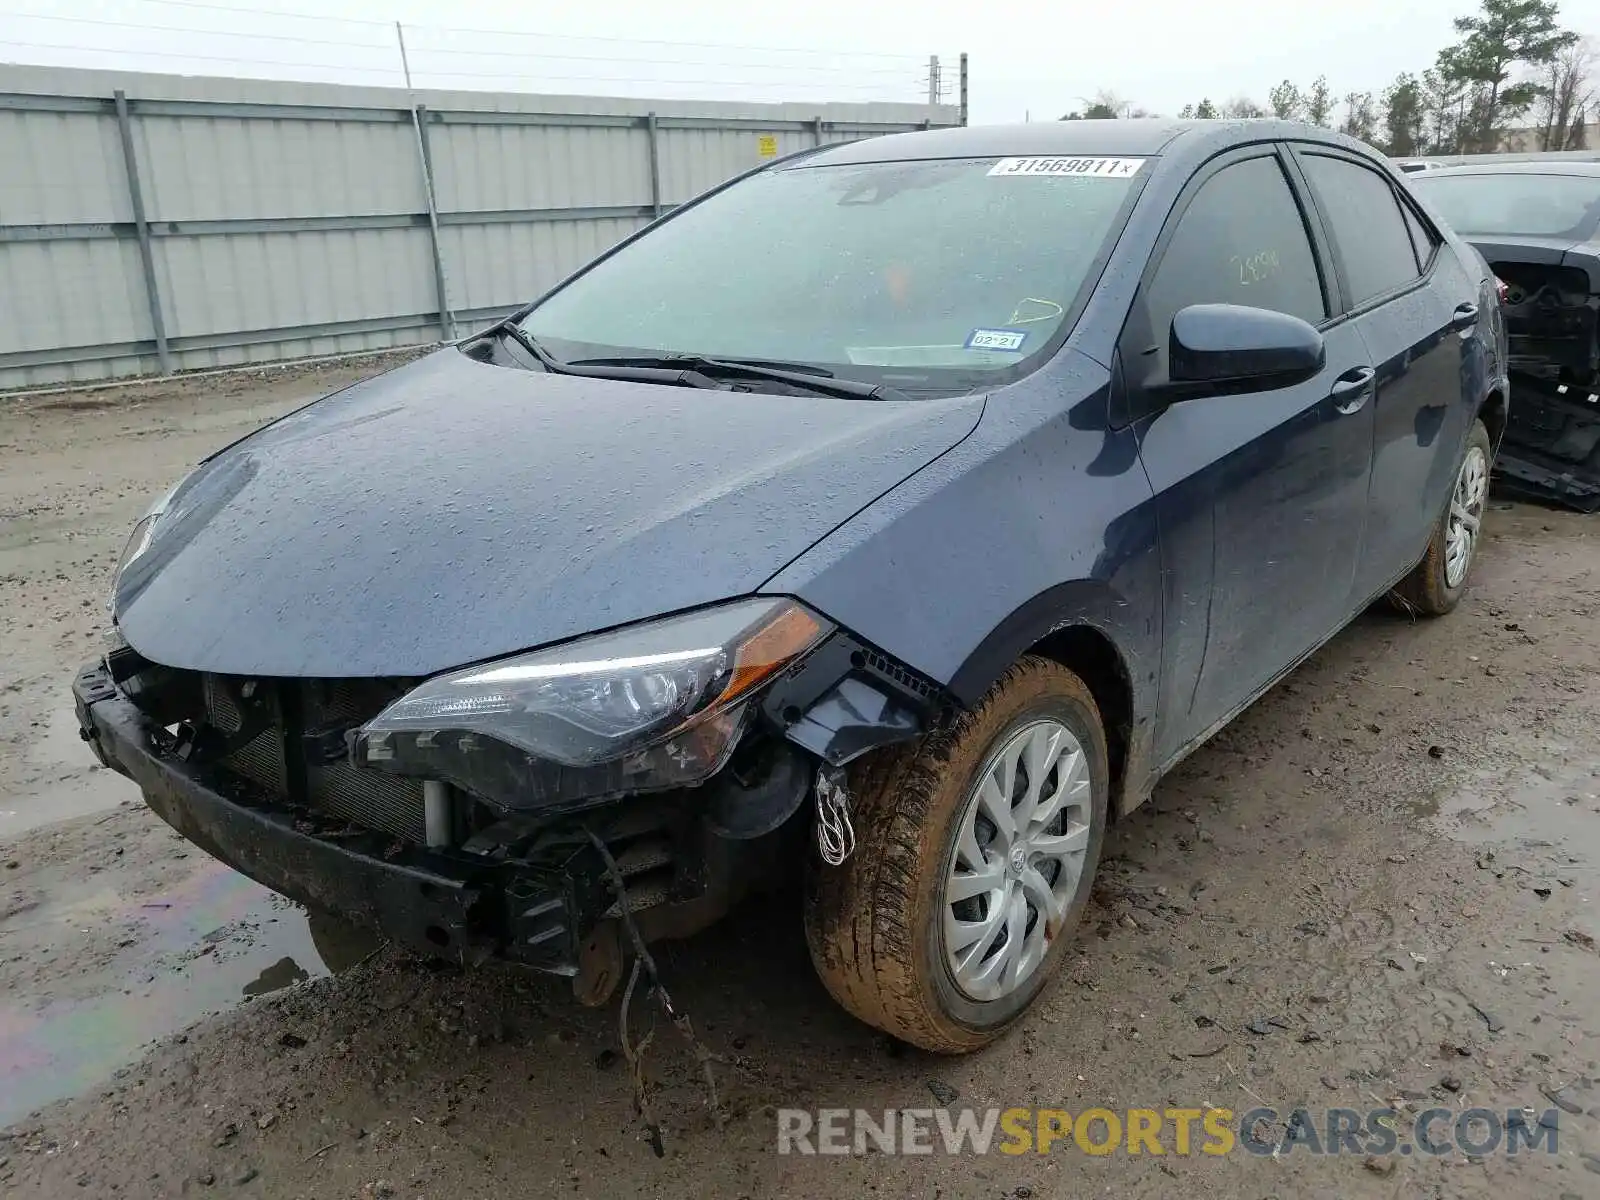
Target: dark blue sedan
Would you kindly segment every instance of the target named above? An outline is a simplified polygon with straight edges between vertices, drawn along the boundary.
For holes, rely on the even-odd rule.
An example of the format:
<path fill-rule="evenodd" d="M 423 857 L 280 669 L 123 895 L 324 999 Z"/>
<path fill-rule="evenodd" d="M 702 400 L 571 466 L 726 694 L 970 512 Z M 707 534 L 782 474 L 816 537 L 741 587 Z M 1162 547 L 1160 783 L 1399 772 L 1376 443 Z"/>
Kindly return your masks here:
<path fill-rule="evenodd" d="M 81 726 L 102 761 L 136 780 L 157 814 L 227 863 L 305 904 L 378 927 L 403 944 L 471 964 L 494 956 L 572 979 L 580 1000 L 605 1001 L 650 940 L 704 926 L 752 888 L 803 877 L 805 933 L 825 985 L 852 1013 L 910 1043 L 950 1053 L 985 1045 L 1025 1011 L 1055 972 L 1088 895 L 1108 821 L 1139 806 L 1162 775 L 1378 598 L 1426 616 L 1450 611 L 1467 586 L 1509 395 L 1496 279 L 1370 149 L 1324 130 L 1271 122 L 1093 121 L 915 133 L 807 152 L 739 178 L 652 224 L 494 328 L 295 412 L 209 458 L 148 513 L 132 534 L 114 585 L 115 647 L 74 681 Z"/>

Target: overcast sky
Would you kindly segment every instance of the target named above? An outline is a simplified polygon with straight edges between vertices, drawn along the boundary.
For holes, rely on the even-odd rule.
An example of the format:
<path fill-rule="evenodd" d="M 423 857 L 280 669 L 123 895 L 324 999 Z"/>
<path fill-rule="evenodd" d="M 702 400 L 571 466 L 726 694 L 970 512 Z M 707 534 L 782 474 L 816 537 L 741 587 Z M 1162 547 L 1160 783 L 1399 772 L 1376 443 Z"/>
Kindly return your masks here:
<path fill-rule="evenodd" d="M 417 86 L 760 100 L 916 100 L 926 96 L 927 55 L 939 53 L 952 103 L 958 53 L 969 53 L 972 122 L 1054 119 L 1104 87 L 1157 112 L 1174 113 L 1186 103 L 1245 94 L 1264 102 L 1268 88 L 1287 76 L 1303 86 L 1325 72 L 1336 95 L 1359 89 L 1381 90 L 1400 70 L 1420 71 L 1453 36 L 1450 18 L 1471 10 L 1472 0 L 1340 0 L 1337 4 L 1302 6 L 1291 0 L 1136 0 L 1105 5 L 1023 0 L 993 5 L 933 3 L 928 0 L 819 0 L 783 5 L 737 0 L 597 0 L 579 4 L 499 0 L 446 5 L 430 0 L 0 0 L 0 60 L 186 73 L 311 79 L 380 85 L 402 82 L 392 22 L 405 21 Z M 1587 34 L 1600 34 L 1600 0 L 1564 0 L 1563 21 Z"/>

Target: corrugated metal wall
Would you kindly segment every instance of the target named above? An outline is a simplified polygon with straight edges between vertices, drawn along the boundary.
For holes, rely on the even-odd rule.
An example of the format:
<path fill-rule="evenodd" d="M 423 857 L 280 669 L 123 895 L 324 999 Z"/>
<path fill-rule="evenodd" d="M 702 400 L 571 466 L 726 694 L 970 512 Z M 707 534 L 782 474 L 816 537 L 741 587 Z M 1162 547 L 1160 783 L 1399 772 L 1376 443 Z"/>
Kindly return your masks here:
<path fill-rule="evenodd" d="M 892 104 L 748 104 L 402 90 L 0 66 L 0 389 L 274 360 L 438 340 L 452 327 L 462 333 L 533 296 L 658 213 L 777 153 L 901 130 L 958 123 L 952 107 Z M 423 161 L 431 166 L 438 235 L 437 260 Z M 449 312 L 442 315 L 438 276 L 442 271 Z"/>

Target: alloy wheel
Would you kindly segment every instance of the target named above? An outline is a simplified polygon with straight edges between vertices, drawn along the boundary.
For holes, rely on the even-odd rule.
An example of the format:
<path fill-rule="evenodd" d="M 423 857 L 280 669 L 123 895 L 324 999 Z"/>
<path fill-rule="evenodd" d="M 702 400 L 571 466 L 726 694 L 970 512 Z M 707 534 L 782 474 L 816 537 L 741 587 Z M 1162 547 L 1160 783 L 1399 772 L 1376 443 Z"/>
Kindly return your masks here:
<path fill-rule="evenodd" d="M 1487 491 L 1488 475 L 1487 459 L 1480 447 L 1474 445 L 1469 448 L 1458 473 L 1447 519 L 1445 543 L 1445 582 L 1452 589 L 1459 587 L 1465 577 L 1478 541 Z"/>
<path fill-rule="evenodd" d="M 980 771 L 960 817 L 959 835 L 949 862 L 939 907 L 943 919 L 942 938 L 947 965 L 956 987 L 971 1000 L 992 1001 L 1010 995 L 1040 967 L 1080 883 L 1090 838 L 1092 789 L 1090 765 L 1078 738 L 1061 722 L 1042 719 L 1009 735 Z"/>

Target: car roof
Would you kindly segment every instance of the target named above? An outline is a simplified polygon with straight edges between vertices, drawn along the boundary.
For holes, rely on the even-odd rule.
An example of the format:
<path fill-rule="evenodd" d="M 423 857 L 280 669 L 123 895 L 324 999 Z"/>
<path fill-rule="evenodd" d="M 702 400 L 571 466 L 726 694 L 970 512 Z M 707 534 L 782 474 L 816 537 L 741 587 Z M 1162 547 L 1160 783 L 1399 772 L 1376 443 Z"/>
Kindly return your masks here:
<path fill-rule="evenodd" d="M 1429 177 L 1453 175 L 1535 174 L 1589 177 L 1600 177 L 1600 161 L 1580 160 L 1522 160 L 1507 162 L 1449 166 L 1430 172 Z"/>
<path fill-rule="evenodd" d="M 1231 120 L 1192 120 L 1145 118 L 1069 120 L 1016 124 L 954 127 L 882 136 L 828 148 L 802 156 L 793 165 L 806 166 L 948 158 L 976 158 L 1010 156 L 1104 155 L 1149 156 L 1165 154 L 1181 139 L 1185 149 L 1220 150 L 1234 144 L 1280 139 L 1315 141 L 1375 153 L 1346 136 L 1318 127 L 1273 119 Z"/>

